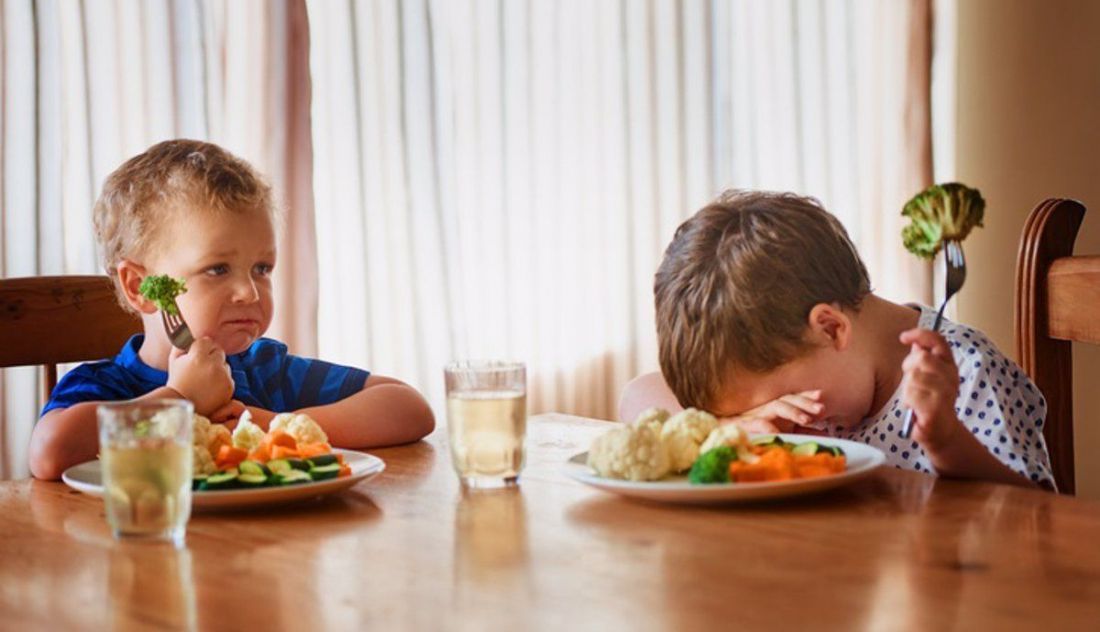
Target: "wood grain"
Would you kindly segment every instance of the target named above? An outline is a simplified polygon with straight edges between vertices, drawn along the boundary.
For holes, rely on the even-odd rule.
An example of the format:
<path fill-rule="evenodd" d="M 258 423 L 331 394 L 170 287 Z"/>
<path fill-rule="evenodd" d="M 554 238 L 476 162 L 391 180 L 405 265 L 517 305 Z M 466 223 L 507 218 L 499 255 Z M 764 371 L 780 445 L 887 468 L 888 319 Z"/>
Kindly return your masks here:
<path fill-rule="evenodd" d="M 1044 395 L 1049 407 L 1043 429 L 1055 480 L 1061 493 L 1071 494 L 1075 492 L 1072 385 L 1073 378 L 1071 341 L 1081 334 L 1084 341 L 1090 341 L 1095 334 L 1095 315 L 1100 307 L 1100 296 L 1094 284 L 1096 263 L 1085 257 L 1072 257 L 1075 239 L 1087 209 L 1075 200 L 1052 198 L 1040 203 L 1028 216 L 1020 240 L 1016 271 L 1015 314 L 1014 323 L 1017 361 Z"/>
<path fill-rule="evenodd" d="M 46 371 L 45 394 L 47 398 L 56 382 L 56 363 L 97 360 L 115 356 L 129 336 L 143 331 L 140 319 L 124 310 L 117 301 L 112 284 L 107 276 L 84 276 L 74 275 L 0 279 L 0 367 L 32 365 L 43 365 Z"/>
<path fill-rule="evenodd" d="M 856 485 L 823 495 L 774 503 L 712 508 L 695 508 L 630 502 L 583 486 L 561 475 L 560 463 L 586 447 L 608 423 L 558 415 L 541 415 L 529 420 L 528 464 L 518 491 L 463 494 L 451 469 L 442 428 L 418 445 L 373 451 L 388 463 L 385 473 L 334 498 L 259 512 L 195 515 L 188 526 L 187 549 L 114 543 L 108 534 L 101 502 L 57 484 L 26 481 L 0 483 L 0 618 L 9 629 L 187 628 L 252 630 L 381 628 L 438 630 L 561 629 L 702 630 L 743 628 L 886 629 L 1085 629 L 1100 619 L 1100 550 L 1091 542 L 1100 531 L 1100 504 L 1043 492 L 988 484 L 944 480 L 886 468 Z"/>

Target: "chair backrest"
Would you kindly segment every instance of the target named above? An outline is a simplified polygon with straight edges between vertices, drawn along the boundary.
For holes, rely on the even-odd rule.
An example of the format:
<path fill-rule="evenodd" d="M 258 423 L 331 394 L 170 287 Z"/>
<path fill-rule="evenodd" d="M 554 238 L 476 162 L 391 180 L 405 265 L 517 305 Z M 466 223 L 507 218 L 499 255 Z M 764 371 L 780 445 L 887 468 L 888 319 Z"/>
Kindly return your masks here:
<path fill-rule="evenodd" d="M 44 395 L 48 398 L 57 381 L 56 364 L 112 358 L 131 334 L 142 332 L 142 324 L 139 318 L 123 309 L 118 303 L 110 279 L 105 276 L 43 276 L 22 278 L 0 279 L 0 367 L 39 365 L 45 366 Z"/>
<path fill-rule="evenodd" d="M 1073 256 L 1074 243 L 1086 210 L 1079 201 L 1065 199 L 1048 199 L 1037 206 L 1028 217 L 1020 242 L 1016 273 L 1015 308 L 1015 335 L 1017 360 L 1046 397 L 1048 412 L 1043 430 L 1055 479 L 1060 491 L 1067 494 L 1075 494 L 1071 341 L 1100 344 L 1100 256 Z"/>

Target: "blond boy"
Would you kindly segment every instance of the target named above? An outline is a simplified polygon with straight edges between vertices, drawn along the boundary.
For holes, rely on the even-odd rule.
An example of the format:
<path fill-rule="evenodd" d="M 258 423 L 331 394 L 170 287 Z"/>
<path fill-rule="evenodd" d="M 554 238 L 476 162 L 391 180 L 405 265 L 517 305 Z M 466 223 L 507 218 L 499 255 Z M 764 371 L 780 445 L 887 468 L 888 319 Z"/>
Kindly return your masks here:
<path fill-rule="evenodd" d="M 979 331 L 944 320 L 939 334 L 929 330 L 936 313 L 924 306 L 895 304 L 872 293 L 868 273 L 842 225 L 815 200 L 785 193 L 730 191 L 679 226 L 655 277 L 655 295 L 661 374 L 644 375 L 628 385 L 621 400 L 620 415 L 628 419 L 648 405 L 695 406 L 757 431 L 816 432 L 864 442 L 883 449 L 889 463 L 899 468 L 1017 484 L 1054 486 L 1041 429 L 1047 405 L 1026 375 Z M 915 421 L 911 439 L 900 436 L 905 408 L 913 409 Z"/>
<path fill-rule="evenodd" d="M 108 177 L 94 211 L 96 233 L 107 273 L 113 280 L 122 306 L 140 315 L 145 333 L 132 337 L 114 359 L 84 364 L 67 374 L 56 387 L 33 431 L 30 450 L 30 470 L 39 479 L 57 479 L 68 466 L 96 457 L 96 407 L 99 402 L 128 399 L 183 398 L 193 401 L 197 413 L 231 426 L 246 408 L 263 428 L 278 412 L 299 411 L 314 417 L 337 447 L 367 447 L 419 440 L 435 427 L 430 407 L 414 389 L 396 380 L 359 369 L 291 355 L 283 343 L 262 337 L 273 319 L 272 272 L 277 260 L 272 191 L 250 165 L 213 144 L 186 139 L 161 142 L 123 164 Z M 171 347 L 155 305 L 137 291 L 145 276 L 162 274 L 186 280 L 187 291 L 178 298 L 178 305 L 196 340 L 187 352 Z"/>

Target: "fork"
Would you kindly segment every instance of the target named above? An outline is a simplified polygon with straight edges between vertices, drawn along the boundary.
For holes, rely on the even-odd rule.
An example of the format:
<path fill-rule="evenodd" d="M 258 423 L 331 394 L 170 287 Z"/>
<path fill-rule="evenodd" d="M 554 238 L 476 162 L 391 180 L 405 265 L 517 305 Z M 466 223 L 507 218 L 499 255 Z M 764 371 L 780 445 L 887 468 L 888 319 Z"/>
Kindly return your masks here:
<path fill-rule="evenodd" d="M 177 304 L 173 299 L 174 314 L 170 314 L 168 310 L 161 310 L 162 320 L 166 333 L 172 345 L 186 352 L 194 341 L 193 336 L 188 326 L 182 317 Z"/>
<path fill-rule="evenodd" d="M 943 313 L 947 303 L 962 287 L 966 278 L 966 263 L 961 244 L 958 240 L 944 240 L 944 257 L 946 268 L 946 292 L 945 297 L 938 311 L 932 328 L 933 332 L 938 332 L 942 319 Z M 912 409 L 907 409 L 901 431 L 902 438 L 909 438 L 912 428 L 912 421 L 913 413 Z"/>

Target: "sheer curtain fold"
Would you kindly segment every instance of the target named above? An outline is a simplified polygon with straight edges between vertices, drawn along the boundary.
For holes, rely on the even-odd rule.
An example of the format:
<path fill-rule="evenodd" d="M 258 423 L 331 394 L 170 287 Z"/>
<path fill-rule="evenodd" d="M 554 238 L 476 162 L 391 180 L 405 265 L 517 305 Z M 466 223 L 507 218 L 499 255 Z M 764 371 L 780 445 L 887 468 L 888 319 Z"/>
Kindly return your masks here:
<path fill-rule="evenodd" d="M 248 160 L 268 177 L 284 210 L 277 278 L 276 320 L 269 334 L 287 342 L 296 353 L 316 353 L 315 284 L 311 150 L 309 125 L 308 29 L 304 3 L 299 0 L 264 2 L 260 0 L 106 0 L 98 2 L 55 2 L 51 0 L 5 0 L 0 6 L 2 25 L 0 87 L 3 212 L 0 221 L 0 272 L 4 277 L 100 272 L 92 230 L 91 209 L 104 177 L 124 160 L 156 142 L 177 136 L 212 140 Z M 26 475 L 26 443 L 40 406 L 34 368 L 0 370 L 0 479 Z"/>
<path fill-rule="evenodd" d="M 818 197 L 845 222 L 869 265 L 875 287 L 889 298 L 929 301 L 930 270 L 902 253 L 899 210 L 908 196 L 929 182 L 927 95 L 930 38 L 927 0 L 884 3 L 861 0 L 700 0 L 635 2 L 424 0 L 337 3 L 309 1 L 312 35 L 314 168 L 319 244 L 319 354 L 403 378 L 424 390 L 438 407 L 442 400 L 441 368 L 448 359 L 471 356 L 520 358 L 529 364 L 529 408 L 611 417 L 619 388 L 633 375 L 657 368 L 651 277 L 676 226 L 724 188 L 737 187 L 792 190 Z"/>

